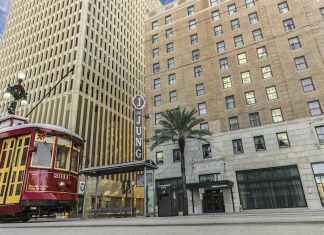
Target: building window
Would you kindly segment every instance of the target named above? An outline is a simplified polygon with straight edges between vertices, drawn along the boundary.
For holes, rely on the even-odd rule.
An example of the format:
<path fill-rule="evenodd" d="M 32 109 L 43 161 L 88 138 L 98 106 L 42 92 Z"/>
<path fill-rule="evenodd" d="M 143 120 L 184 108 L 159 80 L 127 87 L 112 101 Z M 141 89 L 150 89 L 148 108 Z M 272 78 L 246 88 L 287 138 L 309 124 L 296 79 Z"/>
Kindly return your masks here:
<path fill-rule="evenodd" d="M 222 25 L 219 25 L 214 27 L 215 36 L 221 36 L 223 34 Z"/>
<path fill-rule="evenodd" d="M 207 114 L 206 103 L 199 103 L 198 105 L 199 115 L 206 115 Z"/>
<path fill-rule="evenodd" d="M 230 131 L 239 130 L 240 128 L 239 126 L 238 117 L 236 116 L 232 117 L 230 117 L 229 120 Z"/>
<path fill-rule="evenodd" d="M 247 84 L 251 83 L 251 76 L 249 71 L 248 71 L 241 73 L 242 82 L 243 84 Z"/>
<path fill-rule="evenodd" d="M 266 88 L 266 92 L 267 94 L 268 100 L 273 100 L 278 99 L 277 90 L 276 92 L 276 87 L 274 86 L 272 87 L 270 87 Z"/>
<path fill-rule="evenodd" d="M 174 74 L 170 74 L 169 76 L 168 74 L 169 85 L 173 85 L 176 84 L 176 75 Z"/>
<path fill-rule="evenodd" d="M 228 6 L 228 11 L 229 15 L 233 14 L 237 12 L 237 9 L 235 4 L 232 4 Z"/>
<path fill-rule="evenodd" d="M 247 60 L 246 53 L 242 53 L 237 55 L 238 60 L 238 64 L 244 64 L 248 62 Z"/>
<path fill-rule="evenodd" d="M 219 0 L 209 0 L 209 2 L 211 6 L 215 5 L 219 3 Z"/>
<path fill-rule="evenodd" d="M 205 123 L 200 123 L 200 130 L 207 130 L 208 131 L 209 130 L 209 126 L 208 122 L 203 122 Z"/>
<path fill-rule="evenodd" d="M 271 112 L 272 118 L 274 123 L 283 122 L 283 117 L 282 112 L 280 108 L 276 109 L 272 109 Z"/>
<path fill-rule="evenodd" d="M 187 8 L 187 11 L 188 15 L 192 15 L 196 13 L 195 12 L 194 6 L 191 6 Z"/>
<path fill-rule="evenodd" d="M 159 39 L 158 34 L 156 34 L 152 36 L 152 43 L 154 44 L 159 42 Z"/>
<path fill-rule="evenodd" d="M 234 139 L 236 140 L 232 140 L 232 142 L 234 154 L 240 154 L 244 153 L 242 141 L 242 139 Z"/>
<path fill-rule="evenodd" d="M 321 16 L 324 20 L 324 7 L 323 7 L 319 9 L 320 11 Z"/>
<path fill-rule="evenodd" d="M 241 35 L 234 37 L 234 41 L 235 47 L 240 47 L 244 45 L 244 43 L 242 35 Z"/>
<path fill-rule="evenodd" d="M 164 159 L 163 151 L 159 152 L 156 152 L 156 164 L 163 164 L 163 157 Z"/>
<path fill-rule="evenodd" d="M 322 110 L 320 104 L 321 103 L 317 100 L 318 101 L 314 101 L 308 102 L 308 105 L 311 116 L 315 116 L 322 115 Z"/>
<path fill-rule="evenodd" d="M 313 78 L 308 77 L 310 78 L 301 79 L 301 83 L 304 93 L 306 93 L 314 91 L 315 89 L 312 79 Z"/>
<path fill-rule="evenodd" d="M 160 78 L 156 78 L 158 79 L 154 79 L 154 89 L 157 89 L 161 87 Z"/>
<path fill-rule="evenodd" d="M 317 164 L 312 164 L 313 173 L 314 173 L 315 180 L 319 194 L 322 205 L 324 208 L 324 163 L 315 163 Z"/>
<path fill-rule="evenodd" d="M 157 73 L 160 72 L 160 64 L 159 63 L 155 63 L 154 65 L 153 63 L 153 73 Z"/>
<path fill-rule="evenodd" d="M 195 34 L 190 36 L 191 44 L 192 45 L 199 43 L 198 42 L 198 36 L 199 35 Z"/>
<path fill-rule="evenodd" d="M 228 59 L 226 58 L 222 58 L 224 59 L 220 59 L 219 61 L 220 69 L 222 70 L 230 68 L 229 67 Z"/>
<path fill-rule="evenodd" d="M 234 96 L 227 96 L 229 97 L 225 97 L 226 105 L 227 109 L 232 109 L 236 107 L 235 100 Z"/>
<path fill-rule="evenodd" d="M 176 102 L 177 98 L 177 94 L 176 91 L 171 91 L 169 94 L 169 98 L 170 102 Z"/>
<path fill-rule="evenodd" d="M 152 22 L 152 30 L 155 30 L 159 28 L 159 26 L 158 21 L 154 21 L 156 22 Z"/>
<path fill-rule="evenodd" d="M 288 40 L 290 47 L 291 50 L 295 50 L 301 48 L 301 44 L 299 40 L 299 37 L 295 37 L 288 39 Z"/>
<path fill-rule="evenodd" d="M 236 30 L 240 28 L 240 24 L 239 19 L 235 19 L 231 21 L 231 28 L 232 30 Z"/>
<path fill-rule="evenodd" d="M 153 50 L 153 58 L 159 57 L 160 54 L 159 49 L 160 48 L 156 48 L 154 49 Z"/>
<path fill-rule="evenodd" d="M 203 158 L 211 158 L 212 156 L 211 152 L 211 148 L 210 144 L 204 144 L 203 146 L 202 144 Z"/>
<path fill-rule="evenodd" d="M 199 175 L 199 182 L 203 183 L 204 182 L 215 182 L 219 180 L 220 180 L 220 173 L 215 173 L 211 174 Z"/>
<path fill-rule="evenodd" d="M 248 15 L 248 16 L 250 24 L 254 24 L 259 22 L 259 21 L 258 17 L 257 12 L 255 12 Z"/>
<path fill-rule="evenodd" d="M 283 22 L 284 28 L 286 32 L 288 32 L 294 30 L 295 28 L 294 24 L 293 19 L 288 19 L 284 21 Z"/>
<path fill-rule="evenodd" d="M 324 126 L 318 126 L 316 127 L 315 128 L 316 132 L 319 142 L 320 143 L 324 143 Z"/>
<path fill-rule="evenodd" d="M 181 160 L 181 152 L 180 148 L 176 149 L 173 149 L 173 162 L 180 162 Z"/>
<path fill-rule="evenodd" d="M 261 29 L 257 29 L 257 30 L 252 31 L 253 38 L 255 42 L 258 41 L 262 40 L 263 38 L 262 32 Z"/>
<path fill-rule="evenodd" d="M 194 74 L 195 78 L 201 77 L 203 73 L 202 71 L 202 67 L 200 66 L 198 66 L 194 68 Z"/>
<path fill-rule="evenodd" d="M 268 55 L 266 47 L 265 46 L 257 49 L 258 58 L 260 59 L 264 59 L 268 58 Z"/>
<path fill-rule="evenodd" d="M 168 69 L 172 69 L 175 68 L 175 62 L 174 58 L 170 58 L 170 60 L 169 58 L 167 62 L 168 64 Z"/>
<path fill-rule="evenodd" d="M 158 125 L 162 119 L 162 114 L 160 113 L 156 113 L 155 116 L 155 125 Z"/>
<path fill-rule="evenodd" d="M 287 166 L 271 168 L 251 170 L 236 172 L 238 189 L 243 210 L 250 209 L 259 209 L 282 208 L 303 207 L 307 206 L 305 198 L 304 191 L 300 178 L 297 166 Z"/>
<path fill-rule="evenodd" d="M 279 133 L 276 133 L 278 142 L 279 148 L 283 148 L 290 147 L 290 144 L 287 132 L 283 132 Z"/>
<path fill-rule="evenodd" d="M 166 49 L 167 53 L 169 53 L 173 51 L 174 50 L 173 43 L 169 43 L 166 45 Z"/>
<path fill-rule="evenodd" d="M 168 29 L 166 31 L 166 38 L 170 38 L 174 35 L 173 34 L 172 28 Z"/>
<path fill-rule="evenodd" d="M 254 0 L 245 0 L 245 4 L 246 8 L 249 8 L 254 6 L 255 4 Z"/>
<path fill-rule="evenodd" d="M 263 79 L 267 79 L 272 77 L 272 71 L 270 66 L 268 65 L 269 66 L 262 67 L 261 70 L 263 78 Z"/>
<path fill-rule="evenodd" d="M 167 16 L 165 18 L 165 24 L 171 24 L 172 23 L 172 19 L 171 15 Z"/>
<path fill-rule="evenodd" d="M 289 8 L 287 2 L 286 1 L 278 4 L 279 13 L 282 14 L 283 14 L 289 11 Z"/>
<path fill-rule="evenodd" d="M 189 29 L 192 30 L 190 29 L 195 29 L 196 27 L 196 20 L 193 20 L 189 21 Z"/>
<path fill-rule="evenodd" d="M 230 76 L 226 76 L 228 77 L 223 77 L 222 79 L 223 83 L 223 87 L 224 89 L 231 88 L 232 87 L 231 78 Z"/>
<path fill-rule="evenodd" d="M 223 41 L 219 42 L 216 43 L 217 51 L 219 53 L 224 53 L 226 51 L 225 42 Z"/>
<path fill-rule="evenodd" d="M 246 100 L 246 104 L 249 105 L 255 104 L 256 102 L 254 91 L 250 91 L 252 92 L 246 92 L 245 94 Z"/>
<path fill-rule="evenodd" d="M 201 96 L 204 95 L 204 85 L 203 84 L 200 84 L 196 85 L 196 94 L 197 96 Z"/>
<path fill-rule="evenodd" d="M 220 19 L 220 14 L 219 10 L 215 10 L 217 11 L 213 11 L 212 14 L 212 20 L 215 21 Z"/>
<path fill-rule="evenodd" d="M 200 53 L 199 49 L 197 50 L 192 51 L 192 60 L 195 61 L 199 60 L 200 58 Z"/>
<path fill-rule="evenodd" d="M 156 106 L 160 106 L 161 104 L 161 95 L 157 95 L 155 96 L 154 97 L 154 105 Z"/>
<path fill-rule="evenodd" d="M 264 138 L 263 136 L 255 136 L 254 138 L 254 142 L 256 151 L 261 151 L 266 150 L 266 148 Z"/>
<path fill-rule="evenodd" d="M 306 58 L 303 56 L 299 57 L 298 57 L 294 59 L 297 71 L 303 70 L 308 68 L 307 61 L 306 63 Z"/>
<path fill-rule="evenodd" d="M 261 126 L 261 122 L 260 120 L 259 113 L 257 112 L 253 113 L 250 113 L 249 116 L 250 123 L 251 127 L 254 127 Z"/>

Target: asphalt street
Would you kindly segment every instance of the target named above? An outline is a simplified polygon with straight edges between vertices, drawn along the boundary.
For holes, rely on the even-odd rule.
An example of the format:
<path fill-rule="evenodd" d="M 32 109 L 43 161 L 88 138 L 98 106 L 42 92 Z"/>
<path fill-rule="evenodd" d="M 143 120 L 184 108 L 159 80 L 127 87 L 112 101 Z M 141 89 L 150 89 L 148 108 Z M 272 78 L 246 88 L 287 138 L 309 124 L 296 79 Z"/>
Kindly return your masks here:
<path fill-rule="evenodd" d="M 90 219 L 59 219 L 31 221 L 27 223 L 4 223 L 0 224 L 0 235 L 24 235 L 28 234 L 37 235 L 84 235 L 102 235 L 100 234 L 111 235 L 192 235 L 226 234 L 233 235 L 324 235 L 324 211 L 307 211 L 297 210 L 290 212 L 240 213 L 234 214 L 214 214 L 184 217 L 142 218 L 144 217 L 130 218 L 112 218 Z"/>

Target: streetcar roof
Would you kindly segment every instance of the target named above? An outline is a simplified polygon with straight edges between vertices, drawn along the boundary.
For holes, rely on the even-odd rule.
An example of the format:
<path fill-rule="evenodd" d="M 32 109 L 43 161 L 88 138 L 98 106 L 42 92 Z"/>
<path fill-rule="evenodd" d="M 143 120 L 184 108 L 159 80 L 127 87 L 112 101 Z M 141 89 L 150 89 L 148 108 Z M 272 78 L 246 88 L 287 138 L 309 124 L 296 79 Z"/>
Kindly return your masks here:
<path fill-rule="evenodd" d="M 27 128 L 40 128 L 47 129 L 55 131 L 64 133 L 70 135 L 83 141 L 83 138 L 70 130 L 67 129 L 59 126 L 48 124 L 35 123 L 33 124 L 23 124 L 14 126 L 6 127 L 2 129 L 0 129 L 0 133 L 17 130 Z"/>

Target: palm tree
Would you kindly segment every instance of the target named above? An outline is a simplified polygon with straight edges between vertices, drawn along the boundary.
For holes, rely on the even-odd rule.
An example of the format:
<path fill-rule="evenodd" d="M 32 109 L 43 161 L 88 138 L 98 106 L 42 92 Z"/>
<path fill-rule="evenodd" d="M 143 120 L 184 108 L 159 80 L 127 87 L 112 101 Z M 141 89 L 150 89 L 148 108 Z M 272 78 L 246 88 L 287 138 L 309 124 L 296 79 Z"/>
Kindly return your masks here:
<path fill-rule="evenodd" d="M 197 118 L 193 116 L 198 112 L 194 109 L 190 111 L 185 108 L 181 110 L 179 106 L 178 108 L 171 110 L 167 110 L 162 113 L 162 119 L 160 122 L 163 128 L 157 130 L 155 134 L 151 139 L 153 142 L 151 149 L 152 150 L 158 146 L 165 143 L 170 141 L 177 142 L 180 149 L 181 157 L 181 172 L 182 180 L 183 202 L 183 215 L 186 216 L 188 215 L 188 203 L 186 187 L 185 161 L 184 151 L 186 139 L 196 139 L 205 141 L 209 142 L 202 136 L 211 135 L 212 133 L 207 130 L 193 129 L 203 121 L 205 121 L 201 118 Z"/>

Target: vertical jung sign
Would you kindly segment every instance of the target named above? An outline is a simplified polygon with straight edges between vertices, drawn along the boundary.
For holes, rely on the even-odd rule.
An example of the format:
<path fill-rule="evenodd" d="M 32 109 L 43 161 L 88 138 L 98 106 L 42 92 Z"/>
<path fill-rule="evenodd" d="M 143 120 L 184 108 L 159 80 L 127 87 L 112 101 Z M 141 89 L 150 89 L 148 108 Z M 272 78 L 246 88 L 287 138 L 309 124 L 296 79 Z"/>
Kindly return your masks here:
<path fill-rule="evenodd" d="M 143 160 L 143 118 L 142 111 L 144 107 L 145 103 L 144 99 L 141 95 L 137 95 L 133 98 L 132 102 L 135 109 L 134 112 L 134 160 Z"/>

